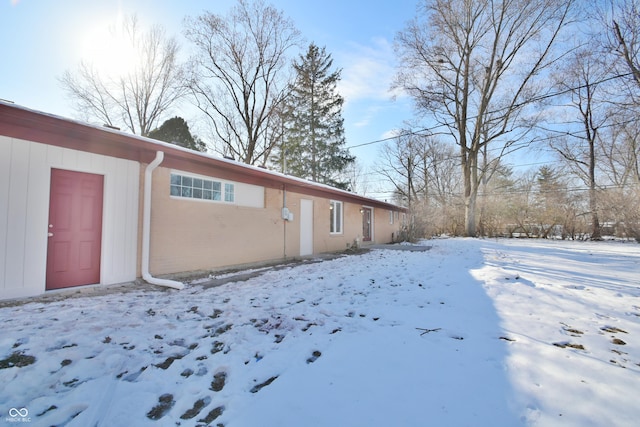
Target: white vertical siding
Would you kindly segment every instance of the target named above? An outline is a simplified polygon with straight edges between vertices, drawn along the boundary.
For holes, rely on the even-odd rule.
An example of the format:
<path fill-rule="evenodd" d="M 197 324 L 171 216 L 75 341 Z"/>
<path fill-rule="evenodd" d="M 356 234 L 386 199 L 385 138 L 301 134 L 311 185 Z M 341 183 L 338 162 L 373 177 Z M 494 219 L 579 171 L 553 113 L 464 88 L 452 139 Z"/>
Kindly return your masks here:
<path fill-rule="evenodd" d="M 137 255 L 139 168 L 139 164 L 131 161 L 125 162 L 115 158 L 105 158 L 105 169 L 110 170 L 115 170 L 119 172 L 105 175 L 104 198 L 105 207 L 103 219 L 103 226 L 102 265 L 101 274 L 103 283 L 118 283 L 135 279 Z"/>
<path fill-rule="evenodd" d="M 101 284 L 122 283 L 136 278 L 138 212 L 139 166 L 136 162 L 0 136 L 0 299 L 37 295 L 45 291 L 50 175 L 51 168 L 57 168 L 104 175 L 105 179 L 104 195 L 101 270 Z"/>
<path fill-rule="evenodd" d="M 30 149 L 28 179 L 26 194 L 27 194 L 26 222 L 24 262 L 25 266 L 23 280 L 26 287 L 36 289 L 46 275 L 47 240 L 48 226 L 49 199 L 50 169 L 47 163 L 46 146 L 39 144 L 30 144 Z M 43 192 L 47 192 L 45 196 L 41 196 Z M 44 263 L 38 262 L 44 258 Z M 34 187 L 38 190 L 33 191 Z"/>
<path fill-rule="evenodd" d="M 11 145 L 0 136 L 0 285 L 4 288 L 6 272 L 8 231 L 9 227 L 9 196 L 11 168 Z"/>
<path fill-rule="evenodd" d="M 29 157 L 29 145 L 11 144 L 8 154 L 10 160 L 8 181 L 9 185 L 8 197 L 6 201 L 8 208 L 7 224 L 5 246 L 6 254 L 4 275 L 5 287 L 13 293 L 16 289 L 24 286 L 23 274 L 25 269 L 25 239 L 27 224 L 27 201 Z"/>

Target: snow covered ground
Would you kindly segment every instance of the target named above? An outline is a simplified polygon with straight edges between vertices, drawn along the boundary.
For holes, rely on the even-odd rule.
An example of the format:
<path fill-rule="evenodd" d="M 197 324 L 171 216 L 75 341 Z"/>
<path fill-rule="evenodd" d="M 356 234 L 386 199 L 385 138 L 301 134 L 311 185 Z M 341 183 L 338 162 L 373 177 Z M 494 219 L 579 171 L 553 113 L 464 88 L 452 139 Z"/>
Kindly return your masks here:
<path fill-rule="evenodd" d="M 370 253 L 264 271 L 259 277 L 208 289 L 196 283 L 181 291 L 160 288 L 0 308 L 0 425 L 85 426 L 300 426 L 638 426 L 640 412 L 640 244 L 610 242 L 595 243 L 522 240 L 441 239 L 424 242 L 434 247 L 426 253 L 376 249 Z"/>

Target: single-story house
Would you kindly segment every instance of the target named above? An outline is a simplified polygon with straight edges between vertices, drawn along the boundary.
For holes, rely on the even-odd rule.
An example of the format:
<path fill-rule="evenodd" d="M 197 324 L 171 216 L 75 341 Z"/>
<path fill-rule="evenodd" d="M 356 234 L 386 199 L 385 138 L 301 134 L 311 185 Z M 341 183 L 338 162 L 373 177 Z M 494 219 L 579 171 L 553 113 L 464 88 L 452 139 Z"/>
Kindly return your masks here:
<path fill-rule="evenodd" d="M 171 275 L 267 262 L 344 250 L 355 245 L 392 242 L 397 237 L 406 214 L 405 208 L 279 173 L 104 127 L 96 126 L 36 111 L 0 101 L 0 299 L 34 296 L 49 290 L 84 285 L 102 285 L 130 282 L 140 277 L 150 282 L 179 288 L 180 284 L 165 277 Z"/>

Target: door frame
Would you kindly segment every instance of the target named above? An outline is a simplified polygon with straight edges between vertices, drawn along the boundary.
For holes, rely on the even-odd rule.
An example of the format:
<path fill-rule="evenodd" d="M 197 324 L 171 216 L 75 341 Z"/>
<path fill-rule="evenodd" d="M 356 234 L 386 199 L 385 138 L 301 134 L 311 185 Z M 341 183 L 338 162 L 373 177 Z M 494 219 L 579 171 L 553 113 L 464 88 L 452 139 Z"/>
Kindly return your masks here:
<path fill-rule="evenodd" d="M 313 214 L 314 204 L 312 199 L 300 199 L 300 256 L 304 256 L 313 255 L 313 230 L 314 226 L 313 221 Z"/>
<path fill-rule="evenodd" d="M 370 206 L 361 206 L 362 220 L 362 227 L 363 235 L 362 233 L 363 242 L 372 242 L 374 239 L 374 208 Z M 365 235 L 365 226 L 368 226 L 368 239 Z M 365 222 L 368 215 L 369 220 L 367 225 Z"/>
<path fill-rule="evenodd" d="M 104 234 L 104 219 L 106 175 L 105 174 L 69 169 L 58 167 L 51 167 L 50 172 L 48 213 L 47 218 L 47 230 L 46 263 L 45 290 L 52 290 L 68 288 L 87 285 L 98 284 L 102 282 L 102 269 Z M 58 172 L 60 174 L 58 178 L 64 175 L 75 175 L 76 177 L 87 176 L 92 176 L 92 179 L 98 179 L 99 190 L 94 194 L 98 195 L 92 205 L 94 209 L 94 217 L 98 222 L 93 233 L 94 241 L 94 248 L 97 247 L 97 253 L 92 260 L 98 264 L 89 275 L 84 279 L 70 280 L 69 285 L 61 285 L 53 278 L 54 272 L 52 271 L 54 259 L 52 258 L 53 250 L 51 243 L 52 233 L 56 233 L 56 227 L 52 222 L 52 205 L 54 177 Z M 74 188 L 72 194 L 78 197 L 82 197 L 81 188 Z M 77 247 L 78 253 L 81 253 L 80 246 Z M 75 238 L 76 243 L 81 243 Z"/>

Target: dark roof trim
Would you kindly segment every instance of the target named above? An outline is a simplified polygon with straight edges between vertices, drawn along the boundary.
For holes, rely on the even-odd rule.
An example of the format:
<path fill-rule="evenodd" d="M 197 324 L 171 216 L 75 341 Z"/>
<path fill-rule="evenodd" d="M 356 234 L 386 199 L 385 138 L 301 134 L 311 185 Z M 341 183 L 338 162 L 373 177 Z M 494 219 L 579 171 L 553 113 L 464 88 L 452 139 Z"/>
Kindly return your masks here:
<path fill-rule="evenodd" d="M 174 145 L 122 132 L 109 128 L 90 125 L 69 119 L 32 110 L 12 104 L 0 101 L 0 135 L 51 145 L 131 160 L 147 164 L 153 160 L 157 151 L 164 151 L 165 159 L 161 166 L 207 175 L 235 181 L 296 192 L 304 194 L 399 211 L 406 211 L 406 208 L 369 198 L 321 184 L 315 183 L 264 169 L 190 150 Z"/>

